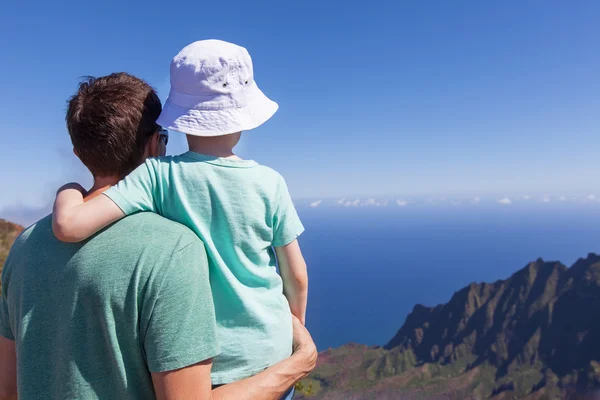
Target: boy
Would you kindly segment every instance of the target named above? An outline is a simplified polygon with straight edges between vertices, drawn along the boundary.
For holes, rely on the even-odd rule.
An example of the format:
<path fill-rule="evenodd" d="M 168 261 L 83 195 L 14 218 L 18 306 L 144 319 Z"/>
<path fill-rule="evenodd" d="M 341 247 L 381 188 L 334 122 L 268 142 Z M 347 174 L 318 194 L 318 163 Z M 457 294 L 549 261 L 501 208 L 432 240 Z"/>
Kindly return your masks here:
<path fill-rule="evenodd" d="M 267 121 L 279 107 L 259 90 L 254 81 L 251 58 L 244 48 L 223 41 L 208 40 L 193 43 L 182 50 L 171 62 L 171 91 L 157 123 L 168 129 L 179 131 L 187 135 L 189 151 L 179 156 L 150 159 L 105 194 L 84 203 L 81 191 L 67 188 L 58 193 L 53 214 L 53 230 L 59 239 L 70 242 L 80 241 L 126 215 L 141 211 L 152 211 L 189 226 L 204 242 L 209 260 L 211 286 L 215 307 L 221 355 L 214 359 L 212 381 L 216 385 L 229 383 L 252 375 L 289 356 L 292 348 L 292 324 L 290 311 L 304 323 L 308 288 L 306 266 L 296 239 L 304 230 L 293 205 L 284 180 L 278 173 L 253 161 L 240 159 L 232 152 L 243 131 L 253 129 Z M 275 271 L 275 252 L 283 281 Z"/>

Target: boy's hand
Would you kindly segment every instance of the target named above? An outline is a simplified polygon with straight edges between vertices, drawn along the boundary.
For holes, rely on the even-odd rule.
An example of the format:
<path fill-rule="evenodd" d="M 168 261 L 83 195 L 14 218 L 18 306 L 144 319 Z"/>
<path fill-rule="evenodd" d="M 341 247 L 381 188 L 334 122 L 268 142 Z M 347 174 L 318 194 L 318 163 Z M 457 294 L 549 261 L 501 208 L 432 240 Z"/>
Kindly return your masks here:
<path fill-rule="evenodd" d="M 63 191 L 68 190 L 75 190 L 79 191 L 82 195 L 82 196 L 86 196 L 87 195 L 87 191 L 79 184 L 74 182 L 72 182 L 62 186 L 57 192 L 57 194 Z"/>

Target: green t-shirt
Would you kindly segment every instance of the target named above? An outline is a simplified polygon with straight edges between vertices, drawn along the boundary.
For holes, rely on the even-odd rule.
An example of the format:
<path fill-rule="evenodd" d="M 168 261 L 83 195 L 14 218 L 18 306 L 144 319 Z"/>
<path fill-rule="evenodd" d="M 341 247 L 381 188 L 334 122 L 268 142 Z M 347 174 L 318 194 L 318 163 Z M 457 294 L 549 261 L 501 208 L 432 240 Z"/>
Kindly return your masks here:
<path fill-rule="evenodd" d="M 296 212 L 284 180 L 277 172 L 253 161 L 211 157 L 188 151 L 180 156 L 149 159 L 117 185 L 105 192 L 126 214 L 142 211 L 151 211 L 190 227 L 204 242 L 209 260 L 210 276 L 217 321 L 217 335 L 222 353 L 214 359 L 212 378 L 213 384 L 224 384 L 250 376 L 288 357 L 292 348 L 292 326 L 289 305 L 283 294 L 282 281 L 276 270 L 276 259 L 272 246 L 283 246 L 295 240 L 304 229 Z"/>
<path fill-rule="evenodd" d="M 218 354 L 213 303 L 209 283 L 207 260 L 202 243 L 189 229 L 151 213 L 141 213 L 121 220 L 81 244 L 60 243 L 53 235 L 50 217 L 46 217 L 23 232 L 14 245 L 7 259 L 2 276 L 2 298 L 0 310 L 0 335 L 16 341 L 18 387 L 19 399 L 155 399 L 150 372 L 174 370 L 211 358 Z"/>

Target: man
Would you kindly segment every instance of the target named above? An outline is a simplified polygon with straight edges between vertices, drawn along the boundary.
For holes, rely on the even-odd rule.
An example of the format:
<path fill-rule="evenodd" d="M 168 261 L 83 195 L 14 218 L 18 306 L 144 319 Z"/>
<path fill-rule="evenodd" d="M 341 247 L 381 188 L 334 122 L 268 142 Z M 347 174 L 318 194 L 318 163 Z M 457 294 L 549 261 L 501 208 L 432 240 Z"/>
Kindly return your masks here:
<path fill-rule="evenodd" d="M 189 229 L 154 214 L 142 213 L 125 218 L 80 244 L 65 244 L 53 237 L 50 215 L 28 229 L 17 239 L 4 266 L 0 310 L 0 398 L 36 399 L 41 398 L 66 399 L 96 398 L 105 399 L 278 399 L 298 380 L 315 367 L 316 349 L 307 331 L 295 320 L 295 352 L 290 358 L 250 378 L 212 390 L 210 380 L 211 358 L 219 353 L 206 256 L 202 243 Z M 94 177 L 94 185 L 87 198 L 91 198 L 117 182 L 148 157 L 164 155 L 168 136 L 155 122 L 162 108 L 155 92 L 144 82 L 127 74 L 121 73 L 83 82 L 69 103 L 66 120 L 76 154 Z"/>

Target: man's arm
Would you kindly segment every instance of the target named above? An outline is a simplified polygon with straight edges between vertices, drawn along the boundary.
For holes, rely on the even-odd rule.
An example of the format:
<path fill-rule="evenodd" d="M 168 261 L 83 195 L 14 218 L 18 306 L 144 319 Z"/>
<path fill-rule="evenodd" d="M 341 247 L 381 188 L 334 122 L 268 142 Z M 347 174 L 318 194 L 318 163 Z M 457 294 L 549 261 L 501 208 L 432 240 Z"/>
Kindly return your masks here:
<path fill-rule="evenodd" d="M 213 363 L 209 360 L 174 371 L 151 373 L 158 400 L 191 400 L 200 399 L 223 400 L 278 400 L 298 381 L 307 375 L 316 366 L 317 353 L 315 345 L 309 333 L 298 319 L 294 318 L 293 324 L 294 330 L 294 352 L 292 356 L 252 377 L 219 387 L 211 391 L 210 372 Z"/>
<path fill-rule="evenodd" d="M 210 399 L 211 393 L 211 382 L 210 375 L 212 364 L 212 358 L 193 365 L 172 371 L 158 372 L 152 372 L 152 378 L 157 400 L 203 400 Z"/>
<path fill-rule="evenodd" d="M 0 336 L 0 400 L 17 400 L 17 378 L 16 369 L 17 365 L 16 356 L 16 348 L 14 340 L 10 340 L 4 337 Z"/>
<path fill-rule="evenodd" d="M 283 281 L 283 288 L 284 294 L 289 303 L 292 314 L 298 318 L 302 324 L 305 324 L 305 319 L 308 295 L 308 276 L 306 263 L 302 255 L 298 241 L 295 240 L 284 246 L 275 248 L 278 264 Z"/>

